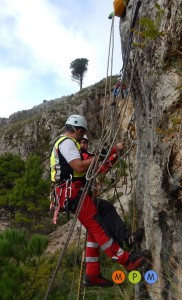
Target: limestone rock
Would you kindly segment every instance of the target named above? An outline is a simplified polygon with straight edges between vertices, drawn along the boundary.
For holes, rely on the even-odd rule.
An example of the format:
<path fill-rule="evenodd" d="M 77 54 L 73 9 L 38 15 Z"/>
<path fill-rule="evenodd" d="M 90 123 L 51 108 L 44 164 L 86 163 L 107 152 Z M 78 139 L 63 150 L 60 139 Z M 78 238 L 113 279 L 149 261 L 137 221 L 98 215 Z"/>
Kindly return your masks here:
<path fill-rule="evenodd" d="M 181 79 L 182 43 L 182 25 L 181 12 L 182 0 L 172 1 L 162 0 L 158 2 L 158 9 L 154 1 L 142 0 L 138 16 L 138 21 L 145 17 L 152 20 L 155 25 L 158 15 L 160 9 L 161 13 L 160 22 L 158 25 L 158 31 L 164 33 L 164 36 L 159 36 L 154 39 L 147 38 L 145 39 L 138 33 L 147 30 L 136 22 L 131 47 L 128 46 L 128 36 L 132 34 L 129 30 L 130 26 L 130 21 L 134 13 L 137 1 L 130 1 L 125 18 L 121 19 L 120 26 L 120 30 L 124 60 L 127 61 L 126 70 L 126 77 L 128 81 L 133 73 L 133 77 L 131 87 L 131 92 L 134 109 L 138 142 L 137 147 L 135 170 L 136 174 L 136 198 L 140 213 L 140 225 L 145 226 L 145 243 L 144 247 L 151 250 L 153 269 L 156 270 L 159 276 L 158 282 L 151 288 L 146 285 L 146 291 L 147 299 L 181 299 L 182 291 L 181 277 L 182 259 L 181 251 L 182 247 L 182 212 L 182 155 L 180 147 L 182 143 L 182 108 Z M 136 293 L 136 300 L 142 295 L 142 291 Z"/>

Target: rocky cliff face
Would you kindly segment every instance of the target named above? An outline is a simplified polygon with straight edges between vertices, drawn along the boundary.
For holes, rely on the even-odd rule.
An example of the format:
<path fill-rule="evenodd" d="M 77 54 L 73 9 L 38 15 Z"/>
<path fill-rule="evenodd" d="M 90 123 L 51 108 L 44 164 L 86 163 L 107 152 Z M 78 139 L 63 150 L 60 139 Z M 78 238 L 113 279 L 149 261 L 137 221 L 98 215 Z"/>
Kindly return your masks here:
<path fill-rule="evenodd" d="M 172 1 L 162 0 L 156 5 L 154 1 L 148 0 L 143 0 L 138 15 L 138 20 L 145 20 L 145 22 L 135 23 L 135 30 L 133 34 L 133 40 L 128 40 L 128 36 L 131 35 L 130 26 L 136 7 L 137 1 L 130 1 L 124 18 L 121 17 L 120 30 L 124 60 L 127 61 L 126 68 L 126 77 L 129 82 L 132 76 L 131 91 L 138 139 L 136 159 L 136 198 L 139 210 L 140 222 L 145 228 L 145 242 L 143 246 L 152 251 L 152 267 L 159 275 L 158 282 L 152 286 L 147 285 L 145 295 L 149 299 L 182 299 L 182 281 L 181 277 L 182 259 L 182 154 L 181 146 L 182 142 L 182 94 L 181 90 L 182 84 L 182 4 L 181 0 Z M 150 35 L 149 30 L 154 30 L 153 25 L 155 26 L 156 34 L 153 39 Z M 136 292 L 136 299 L 142 298 L 142 290 Z M 131 41 L 131 50 L 128 44 Z"/>
<path fill-rule="evenodd" d="M 86 116 L 89 124 L 90 138 L 98 138 L 101 126 L 100 117 L 102 99 L 104 96 L 104 79 L 102 81 L 73 95 L 53 100 L 42 102 L 44 103 L 29 110 L 15 113 L 7 119 L 1 118 L 0 121 L 0 154 L 7 152 L 18 154 L 25 159 L 30 153 L 34 153 L 48 157 L 52 141 L 63 131 L 63 127 L 68 116 L 72 114 L 81 114 Z"/>

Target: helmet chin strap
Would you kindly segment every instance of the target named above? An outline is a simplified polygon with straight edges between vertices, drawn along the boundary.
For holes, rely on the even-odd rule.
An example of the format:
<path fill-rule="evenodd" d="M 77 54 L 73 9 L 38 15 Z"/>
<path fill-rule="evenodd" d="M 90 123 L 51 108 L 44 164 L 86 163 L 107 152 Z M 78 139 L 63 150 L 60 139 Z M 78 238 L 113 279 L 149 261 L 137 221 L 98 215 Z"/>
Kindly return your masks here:
<path fill-rule="evenodd" d="M 74 132 L 76 132 L 78 129 L 75 128 L 75 126 L 71 125 Z M 80 142 L 83 138 L 84 137 L 78 137 L 77 140 L 78 141 Z"/>
<path fill-rule="evenodd" d="M 75 131 L 73 132 L 76 132 L 76 128 L 72 125 L 71 125 L 73 130 Z"/>
<path fill-rule="evenodd" d="M 72 128 L 76 134 L 77 129 L 72 125 Z M 80 142 L 81 138 L 78 137 L 76 140 Z"/>

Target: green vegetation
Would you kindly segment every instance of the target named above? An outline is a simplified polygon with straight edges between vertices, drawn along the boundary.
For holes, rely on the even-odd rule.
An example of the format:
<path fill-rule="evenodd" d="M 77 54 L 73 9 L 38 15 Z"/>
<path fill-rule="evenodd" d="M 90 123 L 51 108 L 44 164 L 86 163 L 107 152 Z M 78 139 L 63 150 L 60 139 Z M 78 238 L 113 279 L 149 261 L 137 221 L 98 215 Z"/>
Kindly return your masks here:
<path fill-rule="evenodd" d="M 32 230 L 38 225 L 40 225 L 41 221 L 41 216 L 45 214 L 48 209 L 48 205 L 49 181 L 45 181 L 42 177 L 43 168 L 41 158 L 36 156 L 29 156 L 25 164 L 25 171 L 22 177 L 16 181 L 16 185 L 15 185 L 9 198 L 9 203 L 11 207 L 15 210 L 15 222 L 23 226 L 27 226 Z"/>
<path fill-rule="evenodd" d="M 14 300 L 32 299 L 32 292 L 33 284 L 35 283 L 39 266 L 42 262 L 41 256 L 47 245 L 48 239 L 44 236 L 38 235 L 34 235 L 30 236 L 25 230 L 14 230 L 10 229 L 12 230 L 7 230 L 0 234 L 0 299 L 7 300 L 11 299 Z"/>
<path fill-rule="evenodd" d="M 0 158 L 0 206 L 7 207 L 9 207 L 9 204 L 8 199 L 17 179 L 22 177 L 25 167 L 25 165 L 23 161 L 20 157 L 20 156 L 7 153 L 8 154 L 1 155 Z"/>
<path fill-rule="evenodd" d="M 86 72 L 87 72 L 88 68 L 87 69 L 88 63 L 88 59 L 84 58 L 80 58 L 76 59 L 70 63 L 70 67 L 72 76 L 72 79 L 78 83 L 79 83 L 80 87 L 80 90 L 82 90 L 83 80 L 84 77 Z"/>
<path fill-rule="evenodd" d="M 149 17 L 144 17 L 139 20 L 140 30 L 132 29 L 133 33 L 139 36 L 143 41 L 139 43 L 133 43 L 133 46 L 137 47 L 138 46 L 142 48 L 144 48 L 149 41 L 154 40 L 160 37 L 162 37 L 166 35 L 163 31 L 160 31 L 160 27 L 162 18 L 164 14 L 164 10 L 161 9 L 160 5 L 156 2 L 155 1 L 154 5 L 156 9 L 156 16 L 155 20 L 154 20 Z"/>
<path fill-rule="evenodd" d="M 18 230 L 7 230 L 0 234 L 0 299 L 7 300 L 11 299 L 14 300 L 29 300 L 27 299 L 38 300 L 44 299 L 50 281 L 50 277 L 54 271 L 59 257 L 59 253 L 47 256 L 43 255 L 48 243 L 48 239 L 44 236 L 37 234 L 31 235 L 25 230 Z M 78 289 L 80 278 L 80 269 L 82 252 L 83 250 L 79 247 L 74 245 L 70 245 L 67 250 L 64 256 L 49 295 L 49 300 L 55 300 L 60 299 L 65 300 L 69 299 L 76 300 L 78 293 Z M 134 294 L 134 286 L 129 283 L 127 279 L 120 285 L 116 285 L 111 288 L 103 289 L 95 287 L 91 288 L 86 288 L 85 293 L 87 300 L 92 300 L 95 295 L 101 299 L 118 299 L 129 300 L 133 299 Z M 102 272 L 104 276 L 111 279 L 112 274 L 115 270 L 122 269 L 118 264 L 116 266 L 102 251 L 101 256 L 102 266 Z M 84 292 L 81 289 L 81 294 Z"/>
<path fill-rule="evenodd" d="M 138 46 L 142 48 L 146 46 L 149 41 L 152 41 L 158 39 L 162 40 L 164 43 L 170 47 L 173 53 L 173 57 L 177 55 L 182 55 L 182 52 L 175 47 L 176 45 L 169 42 L 167 38 L 164 41 L 164 37 L 166 37 L 170 38 L 170 33 L 166 32 L 160 30 L 162 19 L 164 16 L 164 12 L 165 12 L 161 7 L 159 3 L 155 2 L 154 6 L 156 10 L 156 16 L 154 20 L 150 17 L 142 17 L 138 22 L 140 26 L 140 27 L 139 31 L 134 28 L 132 29 L 133 33 L 139 36 L 142 40 L 142 42 L 137 43 L 133 43 L 133 46 Z M 168 53 L 169 59 L 171 59 L 170 54 L 171 53 Z"/>
<path fill-rule="evenodd" d="M 167 72 L 176 74 L 181 77 L 179 81 L 174 87 L 176 91 L 181 92 L 182 88 L 182 82 L 181 78 L 182 74 L 182 54 L 181 47 L 179 39 L 173 39 L 170 31 L 164 31 L 160 30 L 165 11 L 161 7 L 159 3 L 155 2 L 154 6 L 156 10 L 156 16 L 154 20 L 150 17 L 144 17 L 139 20 L 139 30 L 133 28 L 132 30 L 135 35 L 139 37 L 139 40 L 133 43 L 133 47 L 138 47 L 144 49 L 149 44 L 151 48 L 150 42 L 159 40 L 166 46 L 165 61 L 164 59 L 163 69 Z M 179 22 L 182 17 L 182 12 L 180 7 L 177 8 L 181 11 L 181 16 L 179 16 Z"/>
<path fill-rule="evenodd" d="M 42 161 L 40 157 L 36 156 L 29 156 L 26 162 L 24 163 L 19 156 L 10 154 L 0 155 L 0 185 L 1 189 L 0 196 L 0 207 L 7 208 L 11 212 L 12 216 L 12 222 L 13 226 L 17 227 L 24 227 L 28 228 L 31 232 L 42 232 L 44 229 L 44 227 L 42 219 L 42 215 L 46 216 L 48 210 L 49 204 L 48 196 L 49 192 L 49 180 L 44 180 L 42 177 L 43 170 Z"/>
<path fill-rule="evenodd" d="M 160 5 L 156 2 L 155 1 L 154 5 L 156 9 L 157 15 L 155 19 L 155 21 L 148 17 L 144 17 L 139 20 L 139 24 L 145 29 L 139 34 L 143 37 L 147 39 L 152 40 L 156 39 L 156 38 L 161 36 L 165 36 L 165 33 L 161 31 L 160 30 L 161 21 L 164 14 L 164 10 L 161 9 Z"/>
<path fill-rule="evenodd" d="M 167 116 L 168 118 L 169 125 L 167 128 L 164 123 L 163 121 L 163 123 L 160 127 L 156 127 L 155 130 L 156 134 L 158 134 L 161 138 L 163 142 L 167 142 L 171 140 L 176 138 L 179 133 L 181 129 L 181 126 L 182 122 L 180 109 L 176 109 L 174 113 L 169 116 Z"/>

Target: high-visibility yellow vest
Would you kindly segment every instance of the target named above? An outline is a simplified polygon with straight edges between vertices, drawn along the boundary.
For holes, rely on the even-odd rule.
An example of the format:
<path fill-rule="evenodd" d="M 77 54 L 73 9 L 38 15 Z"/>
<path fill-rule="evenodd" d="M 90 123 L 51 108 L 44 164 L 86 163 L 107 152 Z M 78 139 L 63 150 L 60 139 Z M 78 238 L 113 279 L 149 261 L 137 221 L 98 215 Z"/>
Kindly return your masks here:
<path fill-rule="evenodd" d="M 79 152 L 80 148 L 80 144 L 74 139 L 70 137 L 64 136 L 59 137 L 54 144 L 51 154 L 50 162 L 51 180 L 51 181 L 56 182 L 60 182 L 67 179 L 70 179 L 70 175 L 72 175 L 73 179 L 75 179 L 84 178 L 86 173 L 87 172 L 81 173 L 76 173 L 70 166 L 59 150 L 59 146 L 65 139 L 69 139 L 73 140 Z"/>

